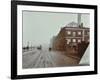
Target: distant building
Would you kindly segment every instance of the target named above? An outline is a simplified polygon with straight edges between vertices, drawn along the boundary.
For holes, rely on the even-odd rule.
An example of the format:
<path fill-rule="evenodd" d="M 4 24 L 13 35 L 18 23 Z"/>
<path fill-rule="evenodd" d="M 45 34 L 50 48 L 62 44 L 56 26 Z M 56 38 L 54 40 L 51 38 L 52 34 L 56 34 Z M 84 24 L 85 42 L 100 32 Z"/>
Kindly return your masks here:
<path fill-rule="evenodd" d="M 85 28 L 81 27 L 83 28 L 75 27 L 64 27 L 65 32 L 64 30 L 65 33 L 65 37 L 67 44 L 72 45 L 77 45 L 77 43 L 81 43 L 83 41 L 87 43 L 89 42 L 89 28 Z"/>
<path fill-rule="evenodd" d="M 66 51 L 66 55 L 72 55 L 73 57 L 82 56 L 83 54 L 84 50 L 85 52 L 86 47 L 89 43 L 89 31 L 90 33 L 89 28 L 83 27 L 83 24 L 78 26 L 77 24 L 73 22 L 72 22 L 70 27 L 67 26 L 66 26 L 62 28 L 61 29 L 59 33 L 55 38 L 53 41 L 53 44 L 52 49 L 55 50 L 62 51 Z M 76 26 L 78 27 L 71 27 L 71 26 L 75 24 L 75 26 Z M 82 50 L 83 52 L 81 52 Z"/>
<path fill-rule="evenodd" d="M 66 27 L 62 28 L 58 35 L 54 38 L 56 39 L 52 39 L 55 41 L 52 43 L 55 43 L 55 45 L 53 44 L 55 47 L 60 46 L 59 47 L 63 45 L 64 47 L 63 42 L 65 44 L 66 42 L 66 45 L 72 45 L 73 46 L 78 44 L 79 43 L 84 42 L 88 43 L 89 41 L 89 28 L 85 28 L 81 27 L 83 28 L 75 27 Z M 59 44 L 59 42 L 62 42 L 62 44 Z M 56 45 L 57 45 L 58 46 L 56 46 Z"/>
<path fill-rule="evenodd" d="M 90 29 L 86 27 L 84 27 L 83 23 L 81 21 L 81 15 L 83 14 L 79 13 L 78 12 L 77 19 L 77 24 L 76 22 L 72 22 L 68 24 L 64 27 L 63 26 L 57 36 L 54 37 L 54 39 L 52 39 L 52 50 L 63 51 L 65 52 L 65 55 L 78 59 L 77 62 L 78 64 L 79 62 L 86 50 L 89 44 L 90 40 Z"/>

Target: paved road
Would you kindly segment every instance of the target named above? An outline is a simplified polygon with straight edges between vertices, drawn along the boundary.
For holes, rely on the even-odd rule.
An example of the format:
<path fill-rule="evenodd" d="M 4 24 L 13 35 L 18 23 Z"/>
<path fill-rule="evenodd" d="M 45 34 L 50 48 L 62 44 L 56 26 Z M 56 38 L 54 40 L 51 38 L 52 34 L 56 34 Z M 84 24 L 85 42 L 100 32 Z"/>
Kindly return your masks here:
<path fill-rule="evenodd" d="M 76 65 L 74 64 L 78 61 L 74 59 L 66 56 L 62 54 L 65 52 L 54 51 L 50 51 L 46 49 L 47 50 L 40 50 L 34 49 L 34 50 L 23 52 L 22 59 L 22 64 L 23 68 L 37 68 L 52 67 L 60 67 L 67 66 Z"/>

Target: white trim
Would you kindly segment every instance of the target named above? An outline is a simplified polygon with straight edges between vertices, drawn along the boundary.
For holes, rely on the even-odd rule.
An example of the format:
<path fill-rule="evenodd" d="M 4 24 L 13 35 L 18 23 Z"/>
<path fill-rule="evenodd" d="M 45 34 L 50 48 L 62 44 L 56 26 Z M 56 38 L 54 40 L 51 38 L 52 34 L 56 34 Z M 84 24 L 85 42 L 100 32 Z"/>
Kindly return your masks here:
<path fill-rule="evenodd" d="M 68 27 L 67 29 L 67 27 L 64 29 L 69 30 L 87 30 L 88 28 L 83 27 L 85 28 L 75 28 L 77 27 L 73 28 L 74 27 L 70 28 Z"/>
<path fill-rule="evenodd" d="M 67 36 L 66 39 L 71 38 L 81 38 L 82 40 L 82 36 L 80 37 L 74 36 L 76 37 L 72 36 Z"/>
<path fill-rule="evenodd" d="M 93 39 L 94 31 L 94 16 L 93 18 L 94 14 L 94 10 L 90 9 L 80 9 L 76 8 L 78 9 L 74 8 L 65 8 L 51 7 L 35 6 L 28 6 L 22 5 L 18 5 L 17 8 L 18 12 L 17 13 L 18 17 L 17 15 L 17 23 L 18 21 L 17 29 L 18 33 L 17 31 L 17 44 L 18 42 L 17 47 L 17 71 L 18 69 L 17 74 L 19 75 L 38 74 L 53 73 L 68 72 L 73 72 L 88 71 L 94 71 L 94 37 Z M 49 68 L 39 68 L 35 69 L 37 68 L 27 69 L 22 69 L 22 10 L 26 10 L 39 11 L 47 11 L 62 12 L 66 12 L 81 13 L 89 13 L 90 15 L 90 27 L 91 25 L 90 30 L 90 54 L 91 52 L 90 59 L 90 66 L 79 66 L 69 67 L 65 67 Z"/>

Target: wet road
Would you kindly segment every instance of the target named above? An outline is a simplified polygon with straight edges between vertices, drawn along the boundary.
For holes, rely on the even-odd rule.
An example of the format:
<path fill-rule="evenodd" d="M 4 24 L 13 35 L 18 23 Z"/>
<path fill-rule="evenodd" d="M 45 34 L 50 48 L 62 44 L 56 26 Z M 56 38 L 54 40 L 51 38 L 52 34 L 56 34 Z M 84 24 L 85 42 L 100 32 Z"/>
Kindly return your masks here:
<path fill-rule="evenodd" d="M 68 57 L 63 54 L 65 52 L 55 51 L 43 50 L 39 50 L 35 49 L 34 50 L 23 52 L 22 59 L 22 64 L 23 68 L 37 68 L 52 67 L 60 67 L 67 66 L 76 65 L 74 64 L 78 61 L 70 57 Z"/>

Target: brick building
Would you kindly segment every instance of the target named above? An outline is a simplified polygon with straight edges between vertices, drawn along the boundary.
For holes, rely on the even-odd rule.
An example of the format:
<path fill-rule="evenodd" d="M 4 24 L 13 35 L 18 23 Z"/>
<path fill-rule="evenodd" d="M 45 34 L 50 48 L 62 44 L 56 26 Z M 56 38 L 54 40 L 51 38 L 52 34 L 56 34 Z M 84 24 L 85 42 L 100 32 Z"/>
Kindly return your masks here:
<path fill-rule="evenodd" d="M 76 58 L 79 58 L 80 59 L 84 53 L 89 43 L 89 31 L 90 33 L 89 28 L 83 27 L 82 25 L 80 26 L 77 25 L 77 27 L 66 26 L 62 28 L 61 29 L 57 36 L 55 37 L 54 38 L 52 42 L 52 49 L 55 50 L 61 51 L 65 51 L 66 55 L 69 56 Z M 73 24 L 72 22 L 71 24 Z"/>

